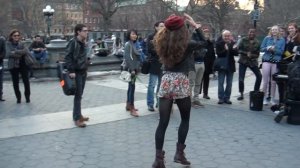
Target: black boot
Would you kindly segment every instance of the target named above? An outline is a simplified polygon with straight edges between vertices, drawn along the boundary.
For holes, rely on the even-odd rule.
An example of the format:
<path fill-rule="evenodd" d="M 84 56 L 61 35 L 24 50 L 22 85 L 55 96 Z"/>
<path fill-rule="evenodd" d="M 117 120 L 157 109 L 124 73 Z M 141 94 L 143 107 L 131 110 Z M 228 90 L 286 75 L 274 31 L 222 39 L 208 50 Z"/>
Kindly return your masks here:
<path fill-rule="evenodd" d="M 174 162 L 183 164 L 184 165 L 190 165 L 191 163 L 186 159 L 185 155 L 184 150 L 186 146 L 186 145 L 178 143 L 177 142 L 177 147 L 176 152 L 174 158 Z"/>
<path fill-rule="evenodd" d="M 164 160 L 164 156 L 165 152 L 162 150 L 156 150 L 156 155 L 154 163 L 152 164 L 152 168 L 166 168 L 164 162 L 165 162 Z"/>

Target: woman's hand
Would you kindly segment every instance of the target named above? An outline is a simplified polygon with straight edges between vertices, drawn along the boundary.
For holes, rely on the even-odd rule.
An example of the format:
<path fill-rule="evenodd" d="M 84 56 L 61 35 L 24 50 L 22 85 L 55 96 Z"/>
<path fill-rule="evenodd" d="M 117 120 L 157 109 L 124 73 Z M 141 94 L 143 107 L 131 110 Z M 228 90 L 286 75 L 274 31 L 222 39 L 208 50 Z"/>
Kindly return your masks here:
<path fill-rule="evenodd" d="M 186 13 L 184 13 L 184 16 L 188 23 L 190 23 L 190 25 L 197 29 L 201 27 L 201 24 L 197 24 L 193 19 L 191 16 Z"/>

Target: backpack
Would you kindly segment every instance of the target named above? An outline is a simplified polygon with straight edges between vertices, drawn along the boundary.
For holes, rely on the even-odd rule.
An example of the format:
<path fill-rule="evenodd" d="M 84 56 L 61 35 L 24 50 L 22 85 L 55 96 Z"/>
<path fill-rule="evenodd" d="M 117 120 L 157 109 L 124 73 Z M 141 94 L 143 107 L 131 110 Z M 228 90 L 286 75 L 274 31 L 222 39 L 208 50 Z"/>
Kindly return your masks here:
<path fill-rule="evenodd" d="M 288 73 L 288 86 L 287 91 L 288 89 L 287 98 L 289 99 L 296 100 L 300 100 L 300 65 L 296 65 L 290 69 Z"/>

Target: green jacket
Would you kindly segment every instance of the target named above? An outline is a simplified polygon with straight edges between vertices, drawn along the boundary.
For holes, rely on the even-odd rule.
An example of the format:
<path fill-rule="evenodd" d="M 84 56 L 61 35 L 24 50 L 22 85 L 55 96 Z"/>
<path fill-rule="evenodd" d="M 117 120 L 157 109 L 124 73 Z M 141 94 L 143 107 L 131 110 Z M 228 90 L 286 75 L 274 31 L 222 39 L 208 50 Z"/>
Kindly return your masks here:
<path fill-rule="evenodd" d="M 258 66 L 258 59 L 260 51 L 260 45 L 259 41 L 255 38 L 254 40 L 250 41 L 248 37 L 244 37 L 241 41 L 239 45 L 239 50 L 240 58 L 238 62 L 245 65 L 252 67 L 254 66 Z M 250 57 L 247 56 L 248 51 L 249 52 L 251 53 Z"/>

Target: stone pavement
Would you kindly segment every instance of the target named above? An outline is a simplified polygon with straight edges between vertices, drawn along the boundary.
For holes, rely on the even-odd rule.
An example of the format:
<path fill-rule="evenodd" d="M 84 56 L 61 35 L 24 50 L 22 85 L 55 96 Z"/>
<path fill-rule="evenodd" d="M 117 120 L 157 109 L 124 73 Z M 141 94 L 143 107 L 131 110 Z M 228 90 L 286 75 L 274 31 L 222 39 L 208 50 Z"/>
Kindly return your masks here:
<path fill-rule="evenodd" d="M 95 167 L 104 168 L 145 168 L 150 167 L 154 159 L 155 148 L 154 137 L 155 130 L 158 123 L 158 112 L 151 113 L 146 110 L 145 99 L 147 76 L 141 76 L 141 81 L 137 82 L 136 93 L 137 105 L 142 116 L 138 118 L 133 118 L 124 110 L 127 84 L 118 80 L 116 75 L 95 77 L 87 82 L 82 104 L 84 114 L 91 117 L 88 127 L 83 129 L 75 128 L 71 120 L 71 114 L 73 97 L 64 96 L 57 81 L 41 82 L 32 82 L 32 104 L 23 103 L 17 106 L 10 81 L 6 81 L 4 86 L 6 102 L 0 102 L 0 168 L 45 168 L 49 167 L 53 168 L 74 168 L 78 167 L 89 168 Z M 212 100 L 202 100 L 205 108 L 192 109 L 190 128 L 186 143 L 186 154 L 192 163 L 190 167 L 197 168 L 300 168 L 300 161 L 295 157 L 300 155 L 300 146 L 299 141 L 300 137 L 299 126 L 290 125 L 283 121 L 279 125 L 273 121 L 274 114 L 265 106 L 264 111 L 250 111 L 248 105 L 248 95 L 242 103 L 235 100 L 238 95 L 236 73 L 233 85 L 232 97 L 233 105 L 217 105 L 217 87 L 215 79 L 211 81 L 210 95 Z M 177 130 L 181 119 L 178 111 L 175 107 L 165 138 L 166 163 L 167 167 L 178 168 L 185 167 L 172 162 L 177 140 Z M 246 89 L 251 90 L 254 82 L 252 73 L 247 72 Z"/>

